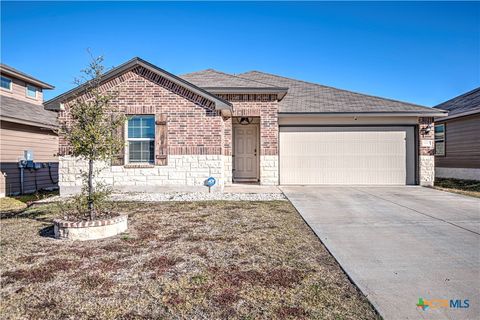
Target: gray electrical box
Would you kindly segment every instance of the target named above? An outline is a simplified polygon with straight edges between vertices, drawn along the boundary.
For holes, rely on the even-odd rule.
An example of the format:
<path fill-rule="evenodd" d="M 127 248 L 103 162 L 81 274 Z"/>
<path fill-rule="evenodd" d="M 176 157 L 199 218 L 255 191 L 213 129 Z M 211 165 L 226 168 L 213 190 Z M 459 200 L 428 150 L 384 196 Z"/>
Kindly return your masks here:
<path fill-rule="evenodd" d="M 24 150 L 24 160 L 29 161 L 33 161 L 34 159 L 34 157 L 33 150 Z"/>

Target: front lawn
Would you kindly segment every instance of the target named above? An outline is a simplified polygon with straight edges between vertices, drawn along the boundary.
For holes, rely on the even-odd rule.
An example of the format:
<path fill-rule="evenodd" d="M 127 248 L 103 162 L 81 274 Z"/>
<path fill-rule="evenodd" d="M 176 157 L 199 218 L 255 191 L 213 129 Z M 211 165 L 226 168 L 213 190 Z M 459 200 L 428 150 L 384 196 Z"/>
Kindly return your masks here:
<path fill-rule="evenodd" d="M 27 206 L 25 203 L 14 198 L 7 197 L 4 197 L 0 198 L 0 215 L 13 214 L 20 212 L 26 208 Z"/>
<path fill-rule="evenodd" d="M 300 217 L 288 201 L 252 202 L 208 202 L 127 203 L 119 204 L 119 210 L 129 214 L 129 233 L 113 238 L 98 241 L 80 242 L 63 241 L 52 239 L 51 212 L 57 210 L 55 205 L 32 206 L 19 217 L 1 220 L 1 288 L 0 313 L 4 319 L 263 319 L 375 319 L 379 318 L 364 296 L 349 281 L 336 262 Z"/>
<path fill-rule="evenodd" d="M 448 178 L 435 178 L 435 188 L 441 190 L 461 194 L 474 197 L 480 198 L 480 181 L 474 180 L 465 180 Z"/>

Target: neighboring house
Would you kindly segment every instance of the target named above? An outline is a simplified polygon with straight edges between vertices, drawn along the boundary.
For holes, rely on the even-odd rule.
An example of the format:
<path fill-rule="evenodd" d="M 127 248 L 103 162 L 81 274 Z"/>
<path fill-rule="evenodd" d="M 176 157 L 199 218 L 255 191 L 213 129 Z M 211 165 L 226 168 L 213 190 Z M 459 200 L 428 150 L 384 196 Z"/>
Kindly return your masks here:
<path fill-rule="evenodd" d="M 435 118 L 435 139 L 436 143 L 435 156 L 436 177 L 441 178 L 451 178 L 475 180 L 480 180 L 480 87 L 436 106 L 434 108 L 448 111 L 448 116 Z"/>
<path fill-rule="evenodd" d="M 217 184 L 212 190 L 220 190 L 226 185 L 236 182 L 248 182 L 266 185 L 291 184 L 336 184 L 431 185 L 434 179 L 433 132 L 433 117 L 445 115 L 442 111 L 407 103 L 365 95 L 255 71 L 237 75 L 208 70 L 176 76 L 139 58 L 134 59 L 104 74 L 103 86 L 105 90 L 114 90 L 120 93 L 113 102 L 119 112 L 129 116 L 122 134 L 126 142 L 124 151 L 101 172 L 100 179 L 116 188 L 131 191 L 188 190 L 206 190 L 204 183 L 209 176 L 216 178 Z M 79 171 L 86 168 L 86 163 L 69 155 L 69 145 L 60 136 L 60 181 L 61 193 L 77 192 L 81 185 Z M 59 121 L 68 123 L 70 107 L 75 97 L 82 93 L 83 87 L 78 87 L 45 103 L 47 109 L 59 111 Z"/>
<path fill-rule="evenodd" d="M 6 65 L 0 64 L 1 81 L 0 98 L 0 169 L 6 180 L 4 187 L 7 195 L 33 192 L 45 189 L 49 190 L 58 188 L 58 137 L 55 131 L 57 127 L 56 112 L 44 110 L 43 104 L 43 90 L 55 88 L 46 83 Z M 25 151 L 29 151 L 29 156 L 34 159 L 25 159 Z M 34 160 L 27 162 L 21 160 Z"/>

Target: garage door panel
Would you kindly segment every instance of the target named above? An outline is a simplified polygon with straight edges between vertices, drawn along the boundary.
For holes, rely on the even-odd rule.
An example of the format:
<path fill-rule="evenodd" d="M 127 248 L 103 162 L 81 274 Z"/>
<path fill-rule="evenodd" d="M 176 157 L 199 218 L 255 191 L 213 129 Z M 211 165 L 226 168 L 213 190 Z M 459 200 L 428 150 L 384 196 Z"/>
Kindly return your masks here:
<path fill-rule="evenodd" d="M 407 159 L 407 151 L 411 152 L 411 146 L 406 147 L 409 140 L 413 143 L 413 128 L 405 127 L 379 128 L 327 127 L 316 127 L 312 128 L 280 128 L 280 183 L 285 184 L 404 184 L 411 182 L 413 178 L 412 173 L 406 170 L 412 168 L 412 159 Z"/>

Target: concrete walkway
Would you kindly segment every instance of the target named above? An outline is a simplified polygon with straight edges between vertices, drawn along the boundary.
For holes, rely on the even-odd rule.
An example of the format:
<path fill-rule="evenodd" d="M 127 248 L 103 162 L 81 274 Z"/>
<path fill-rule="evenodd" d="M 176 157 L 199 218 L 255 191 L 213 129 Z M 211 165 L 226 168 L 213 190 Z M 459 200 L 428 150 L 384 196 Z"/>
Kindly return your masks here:
<path fill-rule="evenodd" d="M 385 319 L 480 319 L 480 199 L 473 198 L 422 187 L 383 187 L 294 186 L 280 188 L 352 279 Z M 425 311 L 415 305 L 419 298 L 430 299 L 469 299 L 470 308 L 431 308 Z"/>

